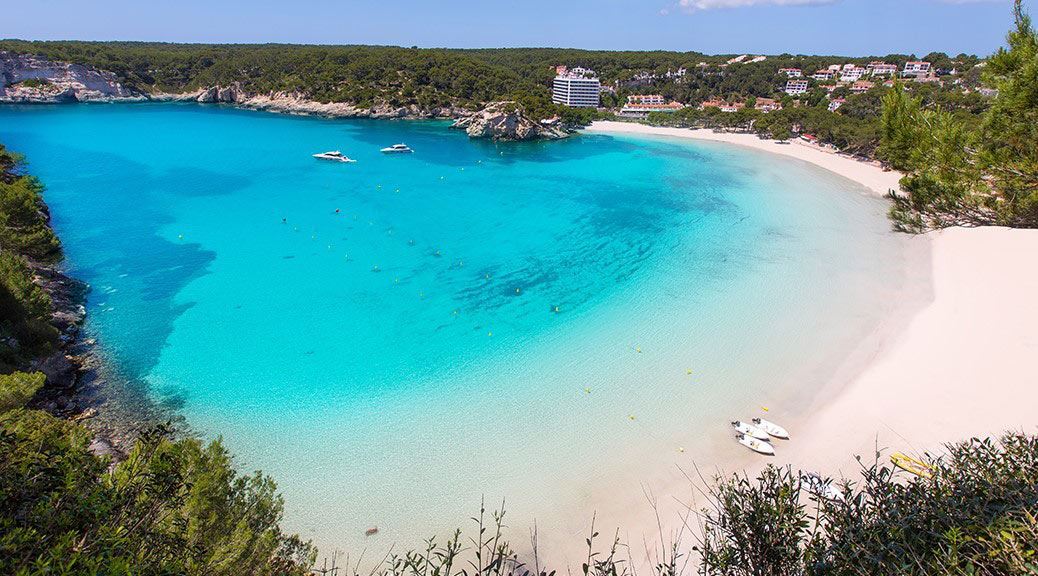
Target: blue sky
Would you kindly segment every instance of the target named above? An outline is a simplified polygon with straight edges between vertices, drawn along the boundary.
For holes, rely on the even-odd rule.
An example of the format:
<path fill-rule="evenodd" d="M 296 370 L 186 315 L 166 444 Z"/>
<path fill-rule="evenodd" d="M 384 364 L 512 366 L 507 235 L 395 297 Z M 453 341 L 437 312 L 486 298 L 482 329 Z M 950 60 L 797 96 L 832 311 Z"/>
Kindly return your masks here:
<path fill-rule="evenodd" d="M 963 52 L 987 55 L 1000 45 L 1011 23 L 1010 0 L 439 0 L 28 0 L 0 0 L 0 37 L 32 39 L 147 40 L 194 42 L 272 42 L 378 44 L 461 47 L 552 46 L 606 49 L 648 49 L 693 50 L 709 53 L 793 53 L 853 55 L 899 53 Z"/>

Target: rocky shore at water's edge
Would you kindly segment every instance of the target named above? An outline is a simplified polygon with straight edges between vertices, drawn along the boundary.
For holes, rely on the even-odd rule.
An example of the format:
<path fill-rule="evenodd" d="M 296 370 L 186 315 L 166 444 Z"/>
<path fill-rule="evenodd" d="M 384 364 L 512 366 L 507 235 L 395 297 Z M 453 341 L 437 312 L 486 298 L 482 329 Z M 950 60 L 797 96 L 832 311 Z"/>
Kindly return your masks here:
<path fill-rule="evenodd" d="M 57 266 L 32 264 L 35 281 L 50 297 L 52 304 L 51 323 L 59 332 L 59 343 L 51 353 L 33 360 L 25 370 L 42 372 L 46 377 L 44 386 L 33 399 L 33 407 L 45 410 L 57 416 L 81 423 L 89 428 L 95 435 L 89 448 L 96 453 L 119 458 L 127 454 L 138 435 L 143 431 L 165 421 L 157 407 L 150 405 L 144 410 L 120 410 L 111 408 L 112 395 L 108 389 L 107 366 L 93 339 L 85 338 L 82 329 L 86 316 L 85 300 L 90 286 L 70 276 Z"/>

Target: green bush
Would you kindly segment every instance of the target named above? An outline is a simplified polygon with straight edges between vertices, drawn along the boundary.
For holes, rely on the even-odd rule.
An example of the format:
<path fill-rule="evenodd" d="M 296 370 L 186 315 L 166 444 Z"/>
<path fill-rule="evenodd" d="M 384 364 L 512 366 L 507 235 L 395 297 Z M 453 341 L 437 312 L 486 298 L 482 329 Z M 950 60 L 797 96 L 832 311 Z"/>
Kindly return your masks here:
<path fill-rule="evenodd" d="M 284 506 L 272 480 L 260 474 L 238 475 L 228 453 L 219 441 L 204 445 L 196 439 L 173 440 L 161 431 L 143 436 L 126 460 L 112 466 L 110 460 L 93 455 L 88 449 L 92 436 L 82 427 L 40 411 L 15 408 L 0 412 L 0 573 L 24 575 L 73 574 L 305 575 L 315 553 L 310 545 L 283 533 L 278 526 Z M 22 385 L 2 380 L 3 398 L 24 397 Z M 22 384 L 37 377 L 16 376 Z"/>
<path fill-rule="evenodd" d="M 0 375 L 0 413 L 22 407 L 29 401 L 44 384 L 45 375 L 39 372 L 33 373 L 16 372 L 12 374 Z"/>
<path fill-rule="evenodd" d="M 1038 574 L 1038 437 L 1008 433 L 998 440 L 976 439 L 948 446 L 948 455 L 930 460 L 932 477 L 913 476 L 878 462 L 864 468 L 862 482 L 842 485 L 842 499 L 824 499 L 810 494 L 799 476 L 786 469 L 769 467 L 753 482 L 743 478 L 721 479 L 713 491 L 716 507 L 704 511 L 704 534 L 700 549 L 702 575 L 798 574 L 863 576 L 881 574 L 915 575 L 982 576 Z"/>

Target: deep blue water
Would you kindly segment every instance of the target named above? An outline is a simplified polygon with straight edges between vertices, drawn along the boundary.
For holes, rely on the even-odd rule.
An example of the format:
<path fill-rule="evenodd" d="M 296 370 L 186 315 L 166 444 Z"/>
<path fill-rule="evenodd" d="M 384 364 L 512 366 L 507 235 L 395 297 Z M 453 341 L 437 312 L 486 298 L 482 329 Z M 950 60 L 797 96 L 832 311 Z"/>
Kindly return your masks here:
<path fill-rule="evenodd" d="M 290 524 L 326 547 L 357 544 L 366 526 L 377 523 L 387 537 L 409 541 L 468 515 L 479 494 L 513 499 L 522 518 L 547 518 L 564 528 L 605 486 L 674 464 L 676 445 L 713 449 L 727 431 L 713 435 L 715 412 L 791 397 L 776 391 L 795 389 L 802 399 L 822 384 L 833 361 L 877 321 L 879 305 L 899 279 L 900 249 L 883 218 L 884 204 L 850 182 L 795 161 L 714 144 L 588 135 L 550 143 L 496 143 L 471 140 L 440 122 L 341 121 L 273 115 L 212 106 L 148 104 L 0 108 L 0 140 L 28 157 L 30 170 L 41 178 L 73 273 L 90 283 L 89 328 L 119 370 L 206 435 L 222 435 L 246 466 L 273 472 L 287 497 Z M 339 148 L 357 164 L 318 162 L 310 154 Z M 378 148 L 401 141 L 411 145 L 414 155 L 386 156 Z"/>

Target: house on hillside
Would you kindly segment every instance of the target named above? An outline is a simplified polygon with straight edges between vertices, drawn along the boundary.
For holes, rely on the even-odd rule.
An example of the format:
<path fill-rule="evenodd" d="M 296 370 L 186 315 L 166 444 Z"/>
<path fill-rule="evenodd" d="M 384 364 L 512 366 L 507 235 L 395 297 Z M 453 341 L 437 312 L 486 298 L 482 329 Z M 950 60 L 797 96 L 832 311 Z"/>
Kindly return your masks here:
<path fill-rule="evenodd" d="M 797 95 L 807 93 L 809 86 L 809 81 L 802 79 L 792 79 L 787 82 L 784 92 L 790 95 Z"/>
<path fill-rule="evenodd" d="M 781 103 L 776 100 L 768 98 L 757 98 L 756 100 L 755 109 L 765 113 L 780 110 L 782 109 Z"/>
<path fill-rule="evenodd" d="M 844 82 L 855 82 L 861 79 L 866 73 L 868 69 L 852 64 L 847 64 L 841 69 L 840 76 L 840 80 Z"/>
<path fill-rule="evenodd" d="M 725 113 L 733 113 L 745 107 L 745 103 L 739 102 L 728 102 L 720 100 L 712 99 L 702 102 L 699 106 L 699 110 L 705 110 L 709 108 L 716 108 Z"/>
<path fill-rule="evenodd" d="M 866 92 L 874 87 L 874 83 L 867 81 L 858 81 L 851 84 L 850 91 L 853 93 L 858 94 Z"/>
<path fill-rule="evenodd" d="M 801 69 L 797 68 L 782 68 L 777 72 L 784 74 L 790 78 L 800 78 L 803 74 Z"/>
<path fill-rule="evenodd" d="M 891 76 L 896 75 L 898 70 L 896 65 L 880 61 L 873 61 L 868 64 L 866 68 L 870 76 Z"/>
<path fill-rule="evenodd" d="M 931 72 L 931 63 L 924 61 L 909 61 L 911 62 L 906 62 L 903 70 L 902 75 L 906 77 L 913 76 L 917 77 L 922 76 L 928 76 Z"/>

